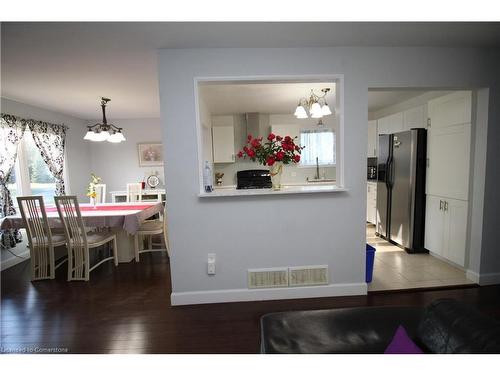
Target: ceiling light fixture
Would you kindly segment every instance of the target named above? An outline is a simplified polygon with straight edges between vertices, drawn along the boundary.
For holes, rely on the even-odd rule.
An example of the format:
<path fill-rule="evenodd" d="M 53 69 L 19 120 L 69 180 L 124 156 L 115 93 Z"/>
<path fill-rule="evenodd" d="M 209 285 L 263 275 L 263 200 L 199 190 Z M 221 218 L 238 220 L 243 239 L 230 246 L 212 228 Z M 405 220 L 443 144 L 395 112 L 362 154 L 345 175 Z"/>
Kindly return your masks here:
<path fill-rule="evenodd" d="M 106 113 L 106 104 L 112 99 L 101 97 L 101 103 L 103 118 L 102 123 L 98 123 L 91 126 L 87 126 L 88 130 L 83 139 L 98 142 L 107 141 L 111 143 L 119 143 L 126 140 L 122 132 L 122 128 L 116 126 L 112 124 L 107 124 Z"/>
<path fill-rule="evenodd" d="M 312 118 L 319 118 L 333 114 L 328 105 L 325 98 L 327 94 L 330 90 L 330 88 L 322 88 L 322 95 L 315 94 L 312 88 L 309 98 L 301 98 L 295 111 L 294 115 L 300 119 L 304 119 L 309 117 L 307 113 L 306 108 L 308 109 L 309 113 Z"/>

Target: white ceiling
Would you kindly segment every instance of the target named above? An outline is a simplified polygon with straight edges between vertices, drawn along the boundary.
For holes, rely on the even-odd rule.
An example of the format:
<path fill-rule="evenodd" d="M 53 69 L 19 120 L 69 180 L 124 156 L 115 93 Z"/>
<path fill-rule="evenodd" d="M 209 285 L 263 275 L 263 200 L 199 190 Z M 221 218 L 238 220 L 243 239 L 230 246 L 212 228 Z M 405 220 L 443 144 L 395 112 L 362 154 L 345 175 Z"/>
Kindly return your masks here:
<path fill-rule="evenodd" d="M 500 23 L 278 23 L 92 23 L 76 22 L 72 23 L 2 23 L 1 42 L 1 64 L 2 96 L 86 119 L 95 119 L 100 117 L 99 101 L 101 96 L 111 97 L 112 101 L 108 106 L 109 119 L 124 118 L 159 117 L 159 107 L 156 50 L 160 48 L 265 47 L 298 47 L 359 46 L 419 46 L 492 47 L 500 45 Z"/>
<path fill-rule="evenodd" d="M 199 91 L 211 113 L 219 115 L 227 114 L 256 112 L 280 114 L 293 113 L 300 99 L 304 97 L 309 97 L 311 88 L 318 95 L 322 95 L 321 89 L 330 87 L 331 91 L 324 97 L 329 104 L 333 109 L 335 102 L 335 83 L 331 82 L 325 82 L 323 83 L 285 83 L 219 84 L 212 84 L 200 86 Z"/>

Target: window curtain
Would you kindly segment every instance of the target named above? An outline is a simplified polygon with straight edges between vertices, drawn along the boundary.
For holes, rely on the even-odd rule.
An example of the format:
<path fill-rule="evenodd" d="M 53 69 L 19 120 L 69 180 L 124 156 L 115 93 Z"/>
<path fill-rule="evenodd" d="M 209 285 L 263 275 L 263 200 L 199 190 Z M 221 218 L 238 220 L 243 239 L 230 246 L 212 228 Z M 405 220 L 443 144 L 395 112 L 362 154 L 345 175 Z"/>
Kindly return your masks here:
<path fill-rule="evenodd" d="M 301 154 L 301 165 L 316 165 L 316 156 L 318 160 L 319 165 L 330 165 L 335 164 L 335 133 L 330 129 L 317 129 L 313 130 L 301 130 L 300 141 L 301 146 L 305 146 Z"/>
<path fill-rule="evenodd" d="M 56 188 L 55 195 L 65 195 L 65 188 L 63 175 L 64 161 L 64 156 L 66 133 L 67 126 L 59 125 L 29 119 L 25 121 L 30 130 L 34 140 L 34 142 L 41 153 L 43 159 L 56 180 Z"/>
<path fill-rule="evenodd" d="M 22 139 L 26 126 L 26 124 L 17 117 L 6 114 L 1 114 L 0 121 L 0 147 L 2 151 L 0 154 L 0 218 L 16 213 L 13 203 L 11 195 L 7 187 L 7 183 L 9 179 L 15 164 L 17 156 L 17 152 L 18 146 Z M 21 235 L 17 229 L 0 230 L 0 244 L 2 248 L 9 248 L 14 247 L 17 243 L 21 242 Z"/>

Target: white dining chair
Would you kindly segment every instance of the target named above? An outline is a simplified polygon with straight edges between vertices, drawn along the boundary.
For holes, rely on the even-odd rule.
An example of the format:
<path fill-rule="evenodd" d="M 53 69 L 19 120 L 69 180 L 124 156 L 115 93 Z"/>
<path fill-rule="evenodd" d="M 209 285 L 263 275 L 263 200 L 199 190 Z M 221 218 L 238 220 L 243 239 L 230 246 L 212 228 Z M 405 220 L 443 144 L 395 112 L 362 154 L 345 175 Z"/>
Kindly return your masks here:
<path fill-rule="evenodd" d="M 142 200 L 142 183 L 127 183 L 127 191 L 126 202 L 141 202 Z"/>
<path fill-rule="evenodd" d="M 159 220 L 151 220 L 143 222 L 134 236 L 135 261 L 138 262 L 140 261 L 140 254 L 147 252 L 167 252 L 170 258 L 170 247 L 168 237 L 168 227 L 166 205 Z M 157 249 L 153 248 L 152 236 L 162 234 L 163 243 L 161 248 Z M 141 237 L 147 240 L 148 245 L 148 249 L 140 249 L 140 245 L 139 247 Z"/>
<path fill-rule="evenodd" d="M 80 280 L 89 281 L 90 272 L 106 261 L 113 260 L 116 267 L 118 264 L 117 247 L 116 234 L 107 232 L 86 232 L 76 196 L 58 196 L 54 197 L 59 216 L 64 225 L 66 240 L 68 251 L 68 281 Z M 103 245 L 112 242 L 113 256 L 103 259 L 90 268 L 90 260 L 89 251 L 94 250 Z"/>
<path fill-rule="evenodd" d="M 106 184 L 97 184 L 95 185 L 96 195 L 96 202 L 97 204 L 101 204 L 106 203 Z"/>
<path fill-rule="evenodd" d="M 64 246 L 66 242 L 64 235 L 58 234 L 53 234 L 49 226 L 44 203 L 42 196 L 19 196 L 17 200 L 28 239 L 28 244 L 30 252 L 31 276 L 31 281 L 55 278 L 55 270 L 64 263 L 68 259 L 65 259 L 56 265 L 55 262 L 54 249 L 60 246 Z"/>

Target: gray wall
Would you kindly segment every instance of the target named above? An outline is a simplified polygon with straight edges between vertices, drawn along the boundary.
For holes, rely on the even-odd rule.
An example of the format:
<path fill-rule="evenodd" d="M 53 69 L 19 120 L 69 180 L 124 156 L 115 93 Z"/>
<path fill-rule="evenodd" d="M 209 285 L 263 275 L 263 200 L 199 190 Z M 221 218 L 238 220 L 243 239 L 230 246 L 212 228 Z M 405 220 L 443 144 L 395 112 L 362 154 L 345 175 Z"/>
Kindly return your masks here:
<path fill-rule="evenodd" d="M 109 192 L 116 190 L 126 190 L 126 183 L 136 182 L 140 182 L 153 171 L 158 171 L 161 182 L 160 188 L 164 186 L 164 175 L 162 166 L 142 167 L 139 166 L 137 144 L 147 142 L 161 142 L 161 135 L 160 120 L 152 118 L 150 119 L 112 119 L 112 123 L 117 126 L 123 127 L 123 132 L 126 138 L 125 142 L 114 144 L 107 142 L 91 142 L 89 159 L 90 161 L 90 170 L 98 176 L 102 178 L 102 183 L 107 184 L 107 201 L 109 202 L 111 198 Z M 90 121 L 91 125 L 96 121 Z"/>
<path fill-rule="evenodd" d="M 426 88 L 465 88 L 490 87 L 490 110 L 488 122 L 492 135 L 488 140 L 488 177 L 486 182 L 487 202 L 484 217 L 482 261 L 491 259 L 490 252 L 496 254 L 495 240 L 498 224 L 496 218 L 500 201 L 493 196 L 499 179 L 497 147 L 500 139 L 499 123 L 498 86 L 491 76 L 497 72 L 489 54 L 477 49 L 418 48 L 338 48 L 258 49 L 213 49 L 161 50 L 159 55 L 160 91 L 163 135 L 167 164 L 165 168 L 169 201 L 169 219 L 172 254 L 171 258 L 173 297 L 191 296 L 193 300 L 218 301 L 220 292 L 246 293 L 246 270 L 252 268 L 314 264 L 329 264 L 330 282 L 334 287 L 364 282 L 366 184 L 367 102 L 368 88 L 394 88 L 403 87 Z M 309 75 L 345 74 L 343 115 L 345 120 L 343 138 L 344 181 L 347 193 L 286 196 L 204 199 L 198 198 L 200 172 L 198 156 L 194 81 L 194 77 Z M 209 252 L 217 253 L 218 271 L 215 277 L 206 276 L 206 259 Z M 310 295 L 340 294 L 340 289 L 325 288 L 320 292 L 309 288 Z M 500 257 L 490 264 L 491 272 L 500 272 Z M 286 290 L 272 294 L 277 298 L 288 295 Z M 263 296 L 255 293 L 248 299 L 258 299 Z"/>

